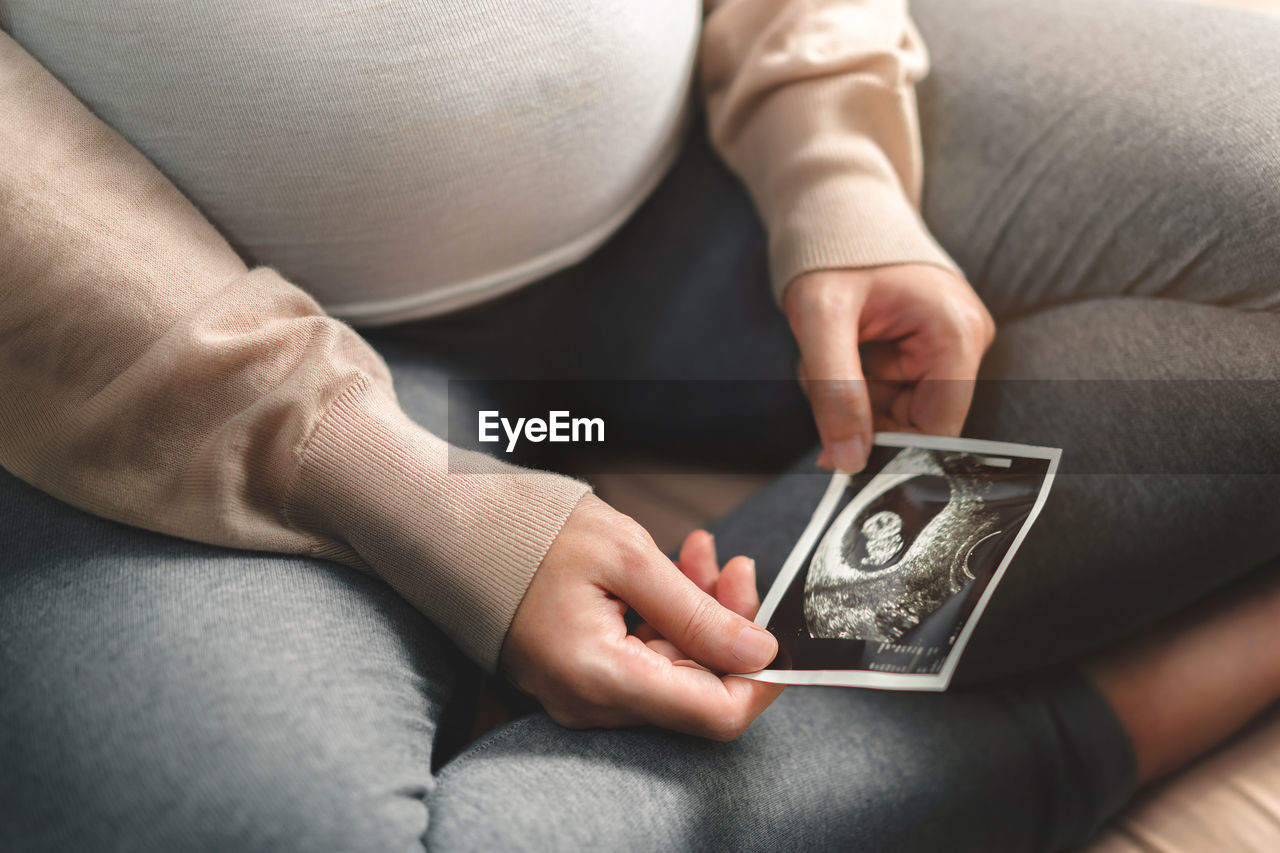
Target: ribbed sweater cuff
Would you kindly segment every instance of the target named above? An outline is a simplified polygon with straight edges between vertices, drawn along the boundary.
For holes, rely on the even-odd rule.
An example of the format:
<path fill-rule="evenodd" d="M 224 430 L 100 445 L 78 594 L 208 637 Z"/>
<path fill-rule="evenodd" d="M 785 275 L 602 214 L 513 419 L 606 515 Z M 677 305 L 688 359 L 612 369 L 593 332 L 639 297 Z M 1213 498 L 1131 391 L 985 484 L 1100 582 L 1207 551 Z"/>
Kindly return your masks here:
<path fill-rule="evenodd" d="M 930 264 L 960 274 L 956 265 L 935 241 L 902 189 L 893 183 L 853 171 L 831 174 L 807 189 L 777 217 L 770 230 L 770 276 L 774 294 L 780 305 L 787 286 L 798 276 L 815 270 L 857 268 L 913 263 Z"/>
<path fill-rule="evenodd" d="M 492 672 L 513 617 L 543 557 L 588 486 L 571 478 L 515 467 L 482 455 L 456 450 L 416 425 L 387 397 L 363 384 L 349 389 L 336 399 L 306 444 L 297 476 L 287 497 L 290 522 L 321 537 L 316 555 L 357 566 L 381 577 L 443 630 L 472 658 Z"/>
<path fill-rule="evenodd" d="M 771 278 L 779 302 L 786 287 L 797 275 L 820 269 L 851 268 L 922 262 L 957 272 L 957 266 L 931 236 L 917 209 L 921 170 L 915 100 L 911 86 L 892 87 L 856 74 L 793 82 L 774 91 L 757 106 L 743 125 L 713 127 L 713 137 L 728 161 L 741 173 L 761 212 L 769 233 Z"/>

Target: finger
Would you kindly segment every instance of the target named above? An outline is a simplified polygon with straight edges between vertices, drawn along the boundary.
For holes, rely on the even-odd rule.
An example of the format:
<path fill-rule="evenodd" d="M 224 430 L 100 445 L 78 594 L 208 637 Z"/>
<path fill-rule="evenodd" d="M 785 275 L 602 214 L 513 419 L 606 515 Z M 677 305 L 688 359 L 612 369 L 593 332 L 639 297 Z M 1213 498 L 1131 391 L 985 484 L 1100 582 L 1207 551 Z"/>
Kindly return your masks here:
<path fill-rule="evenodd" d="M 681 571 L 701 589 L 709 594 L 714 596 L 719 571 L 713 535 L 704 530 L 694 530 L 687 536 L 681 548 L 677 564 Z M 646 623 L 642 623 L 635 628 L 634 634 L 644 642 L 649 643 L 654 640 L 662 639 L 658 631 Z"/>
<path fill-rule="evenodd" d="M 681 571 L 703 591 L 709 594 L 713 594 L 720 571 L 715 550 L 714 537 L 706 530 L 695 530 L 686 537 L 680 551 L 678 565 Z"/>
<path fill-rule="evenodd" d="M 611 591 L 627 603 L 664 638 L 686 653 L 692 659 L 720 672 L 751 672 L 765 667 L 777 653 L 775 637 L 723 605 L 701 590 L 653 547 L 651 555 L 627 561 L 610 581 Z"/>
<path fill-rule="evenodd" d="M 858 318 L 861 302 L 845 301 L 833 303 L 823 303 L 822 308 L 808 313 L 793 324 L 801 352 L 809 400 L 824 447 L 829 450 L 837 468 L 852 473 L 863 469 L 871 442 L 871 411 L 866 392 L 858 350 Z"/>
<path fill-rule="evenodd" d="M 717 585 L 716 598 L 722 605 L 748 619 L 754 619 L 760 604 L 756 583 L 755 562 L 749 558 L 740 556 L 727 561 Z"/>
<path fill-rule="evenodd" d="M 873 384 L 879 384 L 891 388 L 910 383 L 920 377 L 907 374 L 898 341 L 891 342 L 876 342 L 863 346 L 860 351 L 862 366 L 868 381 L 879 380 Z M 877 389 L 873 388 L 870 393 L 875 394 Z"/>
<path fill-rule="evenodd" d="M 618 684 L 621 704 L 651 723 L 673 730 L 722 741 L 736 738 L 782 691 L 782 686 L 729 676 L 720 676 L 699 668 L 678 664 L 645 650 L 645 656 L 633 655 L 633 666 L 627 668 Z"/>
<path fill-rule="evenodd" d="M 675 646 L 664 639 L 658 638 L 647 641 L 645 644 L 648 648 L 673 662 L 686 659 L 688 657 Z"/>
<path fill-rule="evenodd" d="M 823 447 L 816 458 L 815 463 L 816 467 L 824 470 L 831 471 L 835 471 L 835 465 L 832 459 L 831 451 L 825 447 Z M 803 359 L 797 363 L 797 377 L 807 401 L 809 400 L 809 381 L 804 368 Z M 809 406 L 813 407 L 811 401 Z"/>
<path fill-rule="evenodd" d="M 956 436 L 960 435 L 974 396 L 975 379 L 925 379 L 918 384 L 911 395 L 908 417 L 921 431 L 935 434 Z M 976 375 L 977 364 L 973 368 Z"/>
<path fill-rule="evenodd" d="M 714 594 L 723 606 L 748 619 L 753 619 L 760 605 L 756 582 L 754 561 L 744 556 L 738 556 L 729 561 L 719 576 Z M 650 626 L 642 624 L 635 633 L 647 646 L 674 661 L 689 658 L 673 644 L 663 638 Z"/>
<path fill-rule="evenodd" d="M 896 345 L 878 344 L 863 350 L 863 366 L 868 376 L 876 378 L 867 382 L 875 416 L 888 418 L 893 424 L 887 428 L 946 435 L 959 435 L 972 402 L 976 377 L 982 353 L 975 348 L 956 345 L 933 351 L 922 375 L 911 376 L 904 369 L 902 355 Z"/>
<path fill-rule="evenodd" d="M 891 431 L 910 430 L 911 426 L 908 420 L 898 418 L 895 413 L 900 410 L 901 400 L 910 394 L 912 386 L 894 382 L 879 380 L 868 380 L 868 394 L 871 404 L 874 429 L 878 431 L 886 430 Z"/>
<path fill-rule="evenodd" d="M 928 431 L 918 423 L 913 415 L 916 387 L 908 386 L 900 390 L 893 400 L 890 410 L 890 417 L 904 429 L 911 431 Z"/>
<path fill-rule="evenodd" d="M 661 639 L 661 636 L 656 629 L 646 623 L 642 622 L 635 628 L 634 635 L 643 642 L 648 642 L 657 639 Z"/>

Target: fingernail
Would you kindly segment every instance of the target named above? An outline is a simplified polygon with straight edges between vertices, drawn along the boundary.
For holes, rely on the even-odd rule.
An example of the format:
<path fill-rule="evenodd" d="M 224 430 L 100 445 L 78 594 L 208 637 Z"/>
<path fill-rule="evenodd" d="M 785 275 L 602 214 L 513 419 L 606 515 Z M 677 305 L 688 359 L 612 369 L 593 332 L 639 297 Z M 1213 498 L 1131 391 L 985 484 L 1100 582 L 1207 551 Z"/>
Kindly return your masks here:
<path fill-rule="evenodd" d="M 777 653 L 777 643 L 774 637 L 767 631 L 757 626 L 749 626 L 742 629 L 735 642 L 732 650 L 734 654 L 742 663 L 747 670 L 757 670 L 762 668 L 770 662 Z"/>
<path fill-rule="evenodd" d="M 832 455 L 837 468 L 847 473 L 856 473 L 865 467 L 867 455 L 865 444 L 861 435 L 831 445 Z"/>

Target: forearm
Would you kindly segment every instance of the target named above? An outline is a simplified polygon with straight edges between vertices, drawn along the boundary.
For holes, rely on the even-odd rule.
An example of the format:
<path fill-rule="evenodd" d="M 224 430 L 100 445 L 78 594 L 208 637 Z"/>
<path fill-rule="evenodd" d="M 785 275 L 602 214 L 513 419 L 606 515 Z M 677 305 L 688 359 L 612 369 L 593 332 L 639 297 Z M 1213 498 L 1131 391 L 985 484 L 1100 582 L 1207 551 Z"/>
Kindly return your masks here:
<path fill-rule="evenodd" d="M 320 554 L 381 574 L 481 661 L 491 666 L 515 609 L 541 557 L 586 486 L 567 479 L 525 472 L 475 457 L 457 458 L 451 472 L 445 443 L 415 426 L 398 408 L 385 365 L 352 329 L 325 315 L 312 299 L 268 269 L 250 270 L 197 210 L 145 158 L 90 113 L 12 40 L 0 33 L 0 274 L 0 465 L 36 486 L 96 514 L 163 532 L 221 545 Z"/>
<path fill-rule="evenodd" d="M 909 18 L 905 0 L 817 0 L 803 3 L 784 0 L 708 0 L 702 47 L 701 73 L 713 144 L 750 190 L 769 232 L 772 279 L 777 297 L 796 276 L 813 270 L 924 262 L 954 271 L 954 265 L 929 234 L 917 212 L 923 171 L 914 87 L 929 69 L 926 50 Z"/>

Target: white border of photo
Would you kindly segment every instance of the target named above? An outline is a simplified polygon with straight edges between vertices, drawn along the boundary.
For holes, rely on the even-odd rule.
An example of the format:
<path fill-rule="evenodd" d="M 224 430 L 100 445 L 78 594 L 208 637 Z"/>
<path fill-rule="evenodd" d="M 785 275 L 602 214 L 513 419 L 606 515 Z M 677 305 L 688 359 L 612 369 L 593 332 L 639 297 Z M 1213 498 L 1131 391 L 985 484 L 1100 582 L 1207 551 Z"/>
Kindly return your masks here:
<path fill-rule="evenodd" d="M 908 433 L 887 432 L 874 435 L 875 446 L 925 449 L 991 455 L 997 457 L 1016 457 L 1046 459 L 1049 464 L 1034 505 L 984 590 L 938 672 L 925 674 L 893 673 L 861 669 L 813 670 L 769 669 L 739 676 L 766 682 L 794 685 L 850 686 L 892 690 L 943 691 L 947 689 L 967 643 L 991 598 L 1031 527 L 1042 510 L 1055 477 L 1061 455 L 1061 449 L 1013 443 Z M 827 527 L 851 480 L 851 475 L 836 471 L 811 519 L 771 587 L 755 619 L 756 624 L 767 627 L 780 602 L 796 577 L 805 567 L 806 559 Z M 862 491 L 876 488 L 877 474 Z"/>

